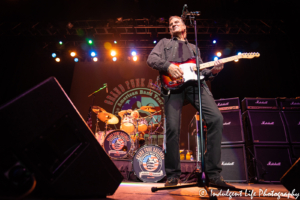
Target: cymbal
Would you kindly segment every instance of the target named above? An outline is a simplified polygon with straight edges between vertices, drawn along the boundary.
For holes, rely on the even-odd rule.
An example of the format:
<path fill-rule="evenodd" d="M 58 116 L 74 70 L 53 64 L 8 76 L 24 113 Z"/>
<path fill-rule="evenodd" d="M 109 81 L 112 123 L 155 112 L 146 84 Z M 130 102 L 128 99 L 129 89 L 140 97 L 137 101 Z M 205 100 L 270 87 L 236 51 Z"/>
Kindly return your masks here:
<path fill-rule="evenodd" d="M 154 112 L 157 111 L 153 108 L 155 107 L 150 106 L 143 106 L 139 109 L 142 110 L 149 112 Z"/>
<path fill-rule="evenodd" d="M 93 112 L 97 114 L 101 112 L 106 112 L 104 109 L 98 106 L 93 106 L 92 109 Z"/>
<path fill-rule="evenodd" d="M 104 112 L 100 112 L 97 116 L 100 120 L 108 124 L 115 124 L 119 123 L 119 119 L 114 115 L 110 113 Z"/>

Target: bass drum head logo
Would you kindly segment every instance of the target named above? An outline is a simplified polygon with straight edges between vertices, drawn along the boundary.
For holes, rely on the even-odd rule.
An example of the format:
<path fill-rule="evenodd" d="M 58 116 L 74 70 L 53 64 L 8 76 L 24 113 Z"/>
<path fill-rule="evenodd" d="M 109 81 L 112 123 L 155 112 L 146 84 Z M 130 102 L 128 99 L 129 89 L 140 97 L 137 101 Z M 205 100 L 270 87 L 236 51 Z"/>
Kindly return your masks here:
<path fill-rule="evenodd" d="M 165 176 L 164 157 L 164 153 L 160 147 L 153 145 L 146 145 L 138 149 L 133 159 L 133 169 L 137 177 L 141 180 L 145 182 L 156 182 L 160 180 Z"/>
<path fill-rule="evenodd" d="M 126 157 L 131 147 L 131 140 L 129 134 L 121 130 L 116 130 L 107 134 L 107 135 L 105 138 L 103 146 L 106 152 L 110 157 L 115 159 L 122 158 Z"/>

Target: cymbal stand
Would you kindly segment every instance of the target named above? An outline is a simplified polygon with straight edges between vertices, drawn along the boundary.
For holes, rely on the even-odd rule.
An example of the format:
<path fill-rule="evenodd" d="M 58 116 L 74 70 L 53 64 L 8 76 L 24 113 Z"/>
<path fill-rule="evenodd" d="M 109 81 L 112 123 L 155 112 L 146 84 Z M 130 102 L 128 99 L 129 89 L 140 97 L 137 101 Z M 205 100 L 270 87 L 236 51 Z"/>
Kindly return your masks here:
<path fill-rule="evenodd" d="M 156 134 L 156 132 L 160 127 L 164 130 L 165 129 L 161 126 L 162 122 L 163 121 L 159 122 L 158 123 L 157 119 L 155 119 L 154 114 L 158 113 L 156 112 L 161 112 L 159 111 L 155 112 L 151 114 L 150 113 L 151 119 L 151 129 L 149 135 L 149 139 L 151 136 L 151 145 L 152 143 L 152 138 L 153 132 L 157 137 L 157 146 L 158 144 L 158 140 L 159 142 L 158 138 L 158 134 Z M 155 121 L 158 125 L 159 123 L 158 127 L 155 129 L 156 130 L 152 132 L 152 128 L 154 123 L 152 122 Z"/>

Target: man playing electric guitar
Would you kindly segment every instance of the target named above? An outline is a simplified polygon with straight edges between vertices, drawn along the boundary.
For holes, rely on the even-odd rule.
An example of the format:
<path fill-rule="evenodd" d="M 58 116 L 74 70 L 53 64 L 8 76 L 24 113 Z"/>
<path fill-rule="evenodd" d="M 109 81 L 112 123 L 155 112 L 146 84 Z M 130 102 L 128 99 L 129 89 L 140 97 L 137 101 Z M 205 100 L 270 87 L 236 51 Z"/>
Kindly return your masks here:
<path fill-rule="evenodd" d="M 184 104 L 185 100 L 189 101 L 199 112 L 198 89 L 197 81 L 188 81 L 190 82 L 175 90 L 167 90 L 162 87 L 162 95 L 164 98 L 164 104 L 166 120 L 166 143 L 165 166 L 167 177 L 166 187 L 167 186 L 177 185 L 181 173 L 179 149 L 180 128 L 181 120 L 181 111 Z M 158 70 L 160 74 L 167 74 L 177 79 L 183 76 L 183 72 L 178 66 L 171 63 L 172 62 L 182 62 L 187 60 L 192 57 L 195 57 L 195 45 L 189 43 L 186 39 L 186 27 L 182 19 L 176 15 L 169 18 L 169 28 L 172 39 L 161 39 L 150 53 L 147 61 L 148 65 L 154 69 Z M 219 110 L 204 79 L 201 83 L 202 113 L 207 126 L 207 152 L 205 153 L 206 173 L 210 181 L 210 186 L 234 187 L 224 182 L 224 181 L 220 174 L 222 169 L 221 164 L 221 144 L 223 125 L 223 117 Z M 200 72 L 207 79 L 215 77 L 224 67 L 222 62 L 216 61 L 212 69 L 205 69 Z M 203 63 L 199 55 L 200 63 Z"/>

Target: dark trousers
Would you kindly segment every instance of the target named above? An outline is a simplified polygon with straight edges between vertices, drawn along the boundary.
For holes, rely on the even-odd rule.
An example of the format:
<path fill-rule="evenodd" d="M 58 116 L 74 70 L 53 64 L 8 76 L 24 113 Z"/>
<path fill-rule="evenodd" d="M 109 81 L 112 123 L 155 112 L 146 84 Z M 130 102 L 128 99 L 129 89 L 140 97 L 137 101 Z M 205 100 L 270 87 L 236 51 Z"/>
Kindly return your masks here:
<path fill-rule="evenodd" d="M 181 120 L 181 111 L 185 100 L 189 101 L 199 112 L 198 86 L 186 86 L 188 87 L 171 92 L 169 96 L 164 96 L 165 113 L 166 121 L 166 142 L 165 165 L 165 170 L 168 178 L 171 177 L 179 177 L 181 173 L 180 159 L 179 146 L 180 132 Z M 201 86 L 202 112 L 204 121 L 205 120 L 207 127 L 207 145 L 206 147 L 207 151 L 205 154 L 205 162 L 206 174 L 210 178 L 215 178 L 220 176 L 221 169 L 221 144 L 223 125 L 223 117 L 216 104 L 212 96 Z"/>

